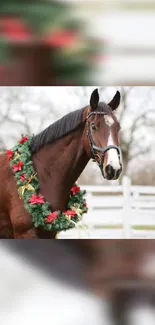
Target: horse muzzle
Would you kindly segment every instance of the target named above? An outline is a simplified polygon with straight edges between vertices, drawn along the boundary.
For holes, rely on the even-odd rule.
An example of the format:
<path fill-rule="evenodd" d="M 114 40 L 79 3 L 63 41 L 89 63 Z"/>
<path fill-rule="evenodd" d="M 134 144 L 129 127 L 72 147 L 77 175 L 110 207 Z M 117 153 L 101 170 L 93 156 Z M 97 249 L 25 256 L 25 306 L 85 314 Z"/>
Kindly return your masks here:
<path fill-rule="evenodd" d="M 117 169 L 113 168 L 113 166 L 109 164 L 104 168 L 103 166 L 103 177 L 108 180 L 117 180 L 119 177 L 122 171 L 122 167 L 121 164 L 119 169 Z"/>

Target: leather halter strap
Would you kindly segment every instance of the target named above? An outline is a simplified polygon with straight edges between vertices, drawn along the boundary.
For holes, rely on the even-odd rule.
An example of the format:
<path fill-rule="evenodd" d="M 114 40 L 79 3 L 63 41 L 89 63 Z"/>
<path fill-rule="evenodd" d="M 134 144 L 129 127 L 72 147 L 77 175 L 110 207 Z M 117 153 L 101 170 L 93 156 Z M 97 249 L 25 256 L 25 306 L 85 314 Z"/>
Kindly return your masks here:
<path fill-rule="evenodd" d="M 112 145 L 107 146 L 103 148 L 95 145 L 93 141 L 93 139 L 90 130 L 90 122 L 88 120 L 90 116 L 95 115 L 106 115 L 106 113 L 104 112 L 90 112 L 87 116 L 86 118 L 87 122 L 86 127 L 87 125 L 87 134 L 90 147 L 93 161 L 97 163 L 101 170 L 103 176 L 103 165 L 105 154 L 105 153 L 111 149 L 116 149 L 118 153 L 119 159 L 120 157 L 120 150 L 118 146 Z M 101 152 L 101 157 L 97 154 L 97 150 L 99 152 Z M 97 157 L 101 158 L 100 159 L 100 162 L 97 161 Z"/>

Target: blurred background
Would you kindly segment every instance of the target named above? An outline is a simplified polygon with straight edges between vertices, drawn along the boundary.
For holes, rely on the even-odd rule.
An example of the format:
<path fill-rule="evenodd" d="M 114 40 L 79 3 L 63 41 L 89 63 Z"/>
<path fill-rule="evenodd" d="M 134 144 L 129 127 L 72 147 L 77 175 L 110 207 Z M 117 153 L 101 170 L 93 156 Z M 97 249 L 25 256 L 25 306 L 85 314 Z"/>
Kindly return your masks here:
<path fill-rule="evenodd" d="M 155 313 L 154 309 L 155 301 L 155 288 L 154 284 L 155 270 L 155 245 L 154 240 L 97 240 L 81 241 L 69 240 L 53 241 L 49 240 L 39 241 L 17 241 L 1 240 L 0 251 L 1 260 L 0 263 L 0 274 L 1 278 L 0 303 L 1 308 L 0 319 L 1 323 L 5 325 L 13 325 L 21 322 L 24 325 L 29 323 L 40 324 L 44 321 L 47 325 L 54 321 L 54 325 L 65 324 L 92 325 L 97 324 L 118 325 L 154 325 Z"/>
<path fill-rule="evenodd" d="M 79 6 L 69 1 L 53 1 L 41 0 L 33 2 L 31 1 L 7 0 L 6 2 L 0 1 L 0 85 L 83 85 L 92 83 L 90 73 L 96 65 L 100 51 L 103 43 L 92 34 L 87 26 L 87 19 L 82 19 Z"/>
<path fill-rule="evenodd" d="M 33 3 L 30 1 L 9 0 L 5 1 L 1 0 L 0 3 L 0 85 L 91 85 L 95 84 L 106 85 L 154 85 L 155 72 L 154 71 L 154 61 L 155 43 L 153 31 L 155 27 L 154 13 L 155 5 L 154 0 L 143 1 L 135 0 L 115 0 L 111 1 L 91 0 L 80 1 L 70 0 L 39 0 Z"/>
<path fill-rule="evenodd" d="M 88 236 L 92 238 L 118 238 L 122 237 L 130 238 L 135 237 L 150 238 L 155 237 L 155 172 L 154 168 L 155 158 L 154 148 L 155 144 L 155 87 L 136 87 L 134 86 L 104 87 L 99 86 L 100 100 L 108 103 L 113 97 L 116 91 L 119 90 L 121 94 L 121 103 L 116 113 L 117 117 L 121 124 L 120 139 L 120 146 L 122 151 L 123 165 L 123 171 L 122 175 L 118 181 L 105 181 L 101 175 L 98 166 L 90 161 L 88 165 L 80 177 L 78 181 L 82 188 L 87 189 L 87 201 L 89 209 L 88 214 L 83 218 L 89 229 L 89 232 L 81 230 L 81 235 L 77 230 L 73 229 L 60 235 L 61 238 L 76 238 Z M 90 96 L 95 87 L 89 86 L 85 87 L 0 87 L 0 151 L 2 152 L 12 147 L 18 140 L 22 134 L 36 134 L 70 111 L 81 108 L 89 104 Z"/>

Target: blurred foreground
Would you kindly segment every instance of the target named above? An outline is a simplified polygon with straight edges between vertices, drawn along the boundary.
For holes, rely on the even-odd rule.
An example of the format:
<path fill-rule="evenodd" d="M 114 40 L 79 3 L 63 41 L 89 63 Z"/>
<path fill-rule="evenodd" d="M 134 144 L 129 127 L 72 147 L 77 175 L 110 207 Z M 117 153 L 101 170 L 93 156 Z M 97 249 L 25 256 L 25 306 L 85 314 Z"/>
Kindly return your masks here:
<path fill-rule="evenodd" d="M 14 1 L 8 0 L 5 2 L 0 1 L 0 85 L 76 85 L 82 85 L 91 83 L 90 78 L 90 73 L 94 67 L 100 52 L 100 43 L 96 38 L 91 36 L 86 30 L 86 22 L 76 15 L 76 6 L 62 1 L 50 1 L 42 0 L 34 3 L 27 0 L 22 2 L 18 0 Z"/>
<path fill-rule="evenodd" d="M 0 319 L 2 324 L 13 325 L 22 322 L 22 324 L 32 323 L 42 324 L 43 319 L 49 325 L 52 321 L 55 325 L 62 324 L 88 324 L 92 325 L 97 324 L 145 324 L 153 325 L 155 318 L 155 286 L 154 282 L 155 276 L 155 242 L 152 240 L 112 240 L 66 241 L 53 241 L 48 240 L 42 241 L 1 241 L 1 262 L 0 266 L 1 278 L 1 287 L 0 296 L 1 310 Z"/>
<path fill-rule="evenodd" d="M 155 44 L 153 31 L 155 27 L 154 13 L 155 7 L 154 1 L 124 0 L 103 1 L 97 0 L 77 1 L 69 0 L 63 1 L 53 0 L 49 1 L 45 0 L 41 0 L 36 2 L 13 0 L 0 1 L 0 85 L 90 85 L 94 84 L 107 85 L 154 85 L 155 75 L 153 67 L 155 63 Z"/>

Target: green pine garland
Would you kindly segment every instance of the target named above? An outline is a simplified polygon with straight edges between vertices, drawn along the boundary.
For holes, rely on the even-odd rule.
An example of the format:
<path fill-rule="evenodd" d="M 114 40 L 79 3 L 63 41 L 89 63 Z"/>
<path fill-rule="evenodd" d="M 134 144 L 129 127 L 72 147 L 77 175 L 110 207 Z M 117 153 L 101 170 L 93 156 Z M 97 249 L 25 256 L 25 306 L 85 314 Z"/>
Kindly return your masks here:
<path fill-rule="evenodd" d="M 37 175 L 33 167 L 32 157 L 31 155 L 32 137 L 24 136 L 12 150 L 7 150 L 8 155 L 8 159 L 10 162 L 10 166 L 13 170 L 15 179 L 17 183 L 19 198 L 23 199 L 25 208 L 29 213 L 32 217 L 32 222 L 36 228 L 41 226 L 44 230 L 53 231 L 57 231 L 57 232 L 75 227 L 76 227 L 77 222 L 81 220 L 84 213 L 86 213 L 88 209 L 84 197 L 87 191 L 81 191 L 79 187 L 78 188 L 76 184 L 72 187 L 66 211 L 62 212 L 58 211 L 51 212 L 50 205 L 40 193 L 39 194 L 40 189 L 38 180 Z"/>

